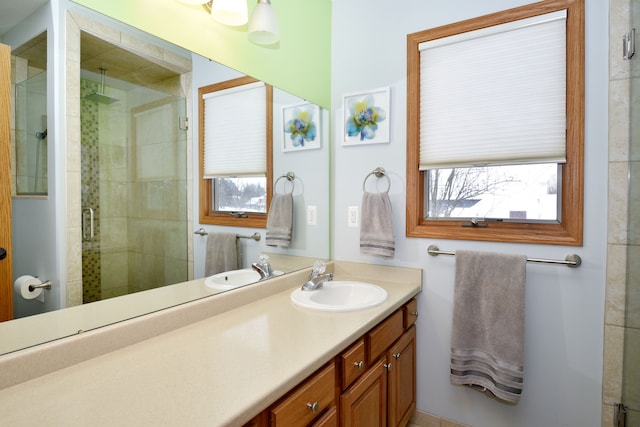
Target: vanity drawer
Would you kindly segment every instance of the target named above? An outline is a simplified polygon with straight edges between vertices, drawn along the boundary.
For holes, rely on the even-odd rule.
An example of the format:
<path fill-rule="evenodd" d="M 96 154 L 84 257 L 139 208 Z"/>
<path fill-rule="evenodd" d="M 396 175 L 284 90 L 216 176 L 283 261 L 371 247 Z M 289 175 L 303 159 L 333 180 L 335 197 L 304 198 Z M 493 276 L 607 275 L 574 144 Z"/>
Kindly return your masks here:
<path fill-rule="evenodd" d="M 271 410 L 271 426 L 279 426 L 308 425 L 312 421 L 329 407 L 335 406 L 336 388 L 336 381 L 335 364 L 331 363 L 317 373 L 313 375 L 291 393 L 281 402 Z"/>
<path fill-rule="evenodd" d="M 403 309 L 404 319 L 404 329 L 407 329 L 416 322 L 418 314 L 417 304 L 417 300 L 414 298 L 405 305 Z"/>
<path fill-rule="evenodd" d="M 319 419 L 312 424 L 311 427 L 338 427 L 338 423 L 337 410 L 335 406 L 334 406 L 326 413 Z"/>
<path fill-rule="evenodd" d="M 341 371 L 341 376 L 342 388 L 345 389 L 366 370 L 367 366 L 365 358 L 366 355 L 365 342 L 364 338 L 361 338 L 340 356 L 339 360 Z"/>
<path fill-rule="evenodd" d="M 403 310 L 401 309 L 390 316 L 377 326 L 368 334 L 369 342 L 369 361 L 371 363 L 387 350 L 403 333 Z"/>

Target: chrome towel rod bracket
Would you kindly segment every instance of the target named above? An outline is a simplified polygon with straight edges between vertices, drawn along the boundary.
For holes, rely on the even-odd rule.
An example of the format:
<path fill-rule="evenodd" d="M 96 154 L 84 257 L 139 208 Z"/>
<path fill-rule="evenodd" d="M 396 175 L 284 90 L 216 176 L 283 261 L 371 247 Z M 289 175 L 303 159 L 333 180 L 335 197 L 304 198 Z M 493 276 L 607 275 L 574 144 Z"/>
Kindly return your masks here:
<path fill-rule="evenodd" d="M 568 254 L 564 260 L 543 259 L 537 258 L 527 258 L 527 262 L 565 265 L 572 268 L 576 268 L 580 266 L 582 262 L 581 257 L 576 254 Z M 434 244 L 429 246 L 427 251 L 429 255 L 433 256 L 442 255 L 455 255 L 455 251 L 444 251 L 440 250 L 438 246 Z"/>

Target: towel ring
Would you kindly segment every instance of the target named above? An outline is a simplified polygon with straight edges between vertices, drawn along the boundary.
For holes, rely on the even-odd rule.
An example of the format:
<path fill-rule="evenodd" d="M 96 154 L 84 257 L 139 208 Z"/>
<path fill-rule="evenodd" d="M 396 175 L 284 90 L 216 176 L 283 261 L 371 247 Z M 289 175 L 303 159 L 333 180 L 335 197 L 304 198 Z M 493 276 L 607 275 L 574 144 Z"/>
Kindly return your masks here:
<path fill-rule="evenodd" d="M 278 183 L 281 179 L 286 178 L 286 180 L 292 184 L 291 191 L 288 193 L 292 195 L 295 187 L 294 181 L 296 177 L 294 173 L 292 172 L 288 172 L 288 173 L 277 178 L 277 179 L 274 184 L 274 193 L 276 192 L 276 188 L 278 184 Z M 286 195 L 286 181 L 284 184 L 285 193 Z"/>
<path fill-rule="evenodd" d="M 367 181 L 370 176 L 375 175 L 377 179 L 378 178 L 382 178 L 382 177 L 386 178 L 387 182 L 387 188 L 385 192 L 388 193 L 390 189 L 391 183 L 390 179 L 386 173 L 385 169 L 382 167 L 378 167 L 375 169 L 366 176 L 363 183 L 363 192 L 366 192 L 366 183 Z"/>

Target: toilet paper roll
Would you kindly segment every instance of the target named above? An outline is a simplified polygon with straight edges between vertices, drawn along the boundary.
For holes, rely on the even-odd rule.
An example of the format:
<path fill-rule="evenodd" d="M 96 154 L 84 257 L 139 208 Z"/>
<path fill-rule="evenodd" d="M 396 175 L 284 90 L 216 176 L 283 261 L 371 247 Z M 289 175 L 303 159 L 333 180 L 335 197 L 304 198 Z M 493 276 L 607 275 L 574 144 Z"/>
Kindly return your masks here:
<path fill-rule="evenodd" d="M 32 276 L 28 275 L 23 275 L 16 280 L 14 284 L 14 289 L 25 299 L 29 300 L 37 298 L 43 293 L 43 289 L 39 288 L 31 290 L 28 288 L 31 286 L 36 286 L 42 284 L 41 280 Z"/>

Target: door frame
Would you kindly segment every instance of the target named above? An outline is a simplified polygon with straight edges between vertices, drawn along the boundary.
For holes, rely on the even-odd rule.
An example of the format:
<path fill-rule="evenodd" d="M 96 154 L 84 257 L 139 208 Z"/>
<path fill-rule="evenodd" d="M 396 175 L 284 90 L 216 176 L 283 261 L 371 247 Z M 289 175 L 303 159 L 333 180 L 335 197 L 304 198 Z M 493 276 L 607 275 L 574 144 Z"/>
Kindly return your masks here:
<path fill-rule="evenodd" d="M 13 319 L 13 297 L 12 274 L 12 228 L 11 224 L 12 216 L 11 183 L 11 130 L 10 119 L 11 105 L 10 101 L 11 67 L 10 58 L 11 50 L 8 45 L 0 44 L 0 248 L 5 248 L 7 256 L 0 261 L 0 321 L 5 321 Z"/>

